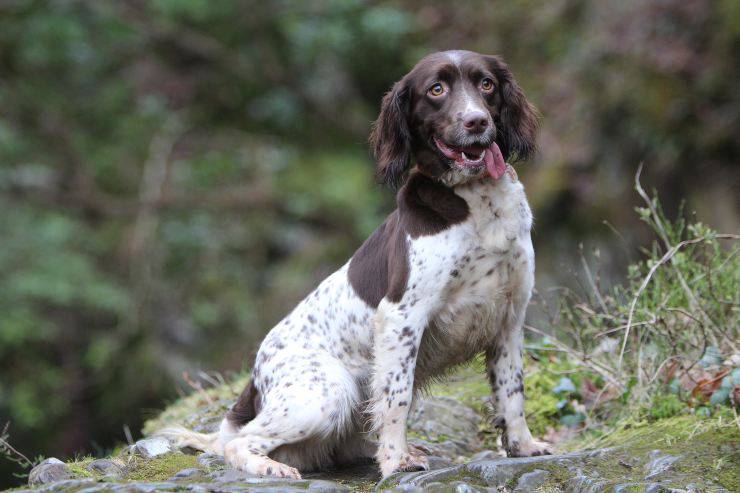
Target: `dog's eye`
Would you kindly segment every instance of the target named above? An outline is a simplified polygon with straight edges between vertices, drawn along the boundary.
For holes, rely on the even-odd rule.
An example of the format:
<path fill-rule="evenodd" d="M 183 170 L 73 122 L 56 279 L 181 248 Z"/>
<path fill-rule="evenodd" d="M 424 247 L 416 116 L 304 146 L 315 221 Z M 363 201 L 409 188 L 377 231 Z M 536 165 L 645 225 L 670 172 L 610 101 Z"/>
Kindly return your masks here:
<path fill-rule="evenodd" d="M 488 78 L 484 78 L 481 82 L 481 88 L 485 91 L 490 91 L 493 89 L 494 85 L 492 79 Z"/>
<path fill-rule="evenodd" d="M 444 86 L 440 83 L 435 83 L 435 84 L 431 86 L 428 92 L 430 95 L 435 96 L 441 96 L 445 91 Z"/>

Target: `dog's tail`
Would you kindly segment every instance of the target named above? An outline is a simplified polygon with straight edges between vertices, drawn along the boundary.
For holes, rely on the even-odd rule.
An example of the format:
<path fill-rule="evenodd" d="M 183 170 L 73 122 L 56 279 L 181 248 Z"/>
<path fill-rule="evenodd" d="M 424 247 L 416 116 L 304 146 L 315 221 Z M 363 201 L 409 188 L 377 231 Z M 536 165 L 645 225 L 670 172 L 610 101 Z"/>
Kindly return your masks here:
<path fill-rule="evenodd" d="M 223 451 L 218 439 L 219 432 L 210 433 L 208 434 L 196 432 L 185 428 L 181 426 L 173 426 L 157 431 L 155 435 L 161 436 L 169 440 L 178 448 L 189 447 L 206 452 L 223 455 Z"/>
<path fill-rule="evenodd" d="M 219 431 L 207 434 L 196 432 L 180 426 L 174 426 L 160 430 L 155 434 L 166 438 L 178 447 L 191 447 L 206 452 L 224 455 L 224 446 L 228 441 L 236 436 L 240 428 L 255 418 L 258 412 L 259 394 L 253 379 L 250 379 L 235 404 L 229 409 L 221 423 Z"/>

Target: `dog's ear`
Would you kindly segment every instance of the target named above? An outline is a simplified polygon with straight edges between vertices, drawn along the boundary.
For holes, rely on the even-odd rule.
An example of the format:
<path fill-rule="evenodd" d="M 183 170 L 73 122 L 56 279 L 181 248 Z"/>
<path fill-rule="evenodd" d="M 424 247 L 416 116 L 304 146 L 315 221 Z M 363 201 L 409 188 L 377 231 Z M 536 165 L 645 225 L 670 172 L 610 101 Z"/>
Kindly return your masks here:
<path fill-rule="evenodd" d="M 383 98 L 379 116 L 373 125 L 369 140 L 376 162 L 376 175 L 379 181 L 394 188 L 400 185 L 409 166 L 411 150 L 411 136 L 408 123 L 409 101 L 408 89 L 404 80 L 395 83 L 392 89 Z"/>
<path fill-rule="evenodd" d="M 536 148 L 536 139 L 539 126 L 539 115 L 536 108 L 529 102 L 506 64 L 500 57 L 488 55 L 487 59 L 492 70 L 498 79 L 501 104 L 498 117 L 496 141 L 502 152 L 504 159 L 514 161 L 525 160 L 532 156 Z"/>

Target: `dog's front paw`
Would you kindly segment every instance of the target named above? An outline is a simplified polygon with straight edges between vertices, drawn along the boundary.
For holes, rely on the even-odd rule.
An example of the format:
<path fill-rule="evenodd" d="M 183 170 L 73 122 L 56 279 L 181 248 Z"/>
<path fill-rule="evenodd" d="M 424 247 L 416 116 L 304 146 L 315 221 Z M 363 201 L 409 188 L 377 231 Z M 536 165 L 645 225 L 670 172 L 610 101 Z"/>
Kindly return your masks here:
<path fill-rule="evenodd" d="M 407 452 L 394 453 L 388 454 L 379 459 L 380 470 L 383 478 L 385 478 L 396 472 L 405 472 L 429 470 L 428 458 L 415 447 Z"/>
<path fill-rule="evenodd" d="M 528 457 L 546 455 L 551 455 L 553 453 L 548 443 L 533 439 L 532 439 L 530 440 L 521 442 L 513 440 L 505 444 L 505 447 L 508 457 Z"/>

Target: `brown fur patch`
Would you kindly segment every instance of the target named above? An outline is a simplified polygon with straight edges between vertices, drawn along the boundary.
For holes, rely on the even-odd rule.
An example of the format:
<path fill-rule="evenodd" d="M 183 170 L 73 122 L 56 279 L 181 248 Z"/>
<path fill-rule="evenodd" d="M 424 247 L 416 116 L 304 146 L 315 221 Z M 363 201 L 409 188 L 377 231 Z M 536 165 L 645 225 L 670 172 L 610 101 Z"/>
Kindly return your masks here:
<path fill-rule="evenodd" d="M 398 201 L 401 220 L 405 231 L 413 238 L 437 234 L 453 225 L 461 223 L 468 218 L 470 212 L 467 202 L 461 197 L 455 194 L 452 189 L 439 182 L 420 173 L 413 173 L 399 194 Z"/>
<path fill-rule="evenodd" d="M 387 293 L 391 301 L 400 301 L 406 286 L 409 268 L 408 264 L 406 240 L 399 218 L 399 211 L 395 210 L 391 213 L 383 224 L 365 241 L 352 258 L 348 272 L 349 281 L 359 297 L 370 306 L 376 307 Z"/>
<path fill-rule="evenodd" d="M 240 427 L 253 420 L 256 416 L 259 410 L 259 392 L 254 384 L 254 378 L 250 380 L 240 395 L 237 401 L 229 410 L 226 414 L 226 417 L 233 426 Z"/>
<path fill-rule="evenodd" d="M 406 236 L 417 237 L 436 234 L 453 225 L 463 221 L 470 215 L 467 203 L 449 188 L 438 182 L 419 173 L 414 173 L 398 193 L 398 209 L 392 212 L 381 226 L 365 241 L 352 258 L 348 273 L 349 280 L 357 295 L 370 306 L 376 307 L 386 295 L 390 301 L 399 302 L 405 292 L 409 274 L 408 250 Z"/>

